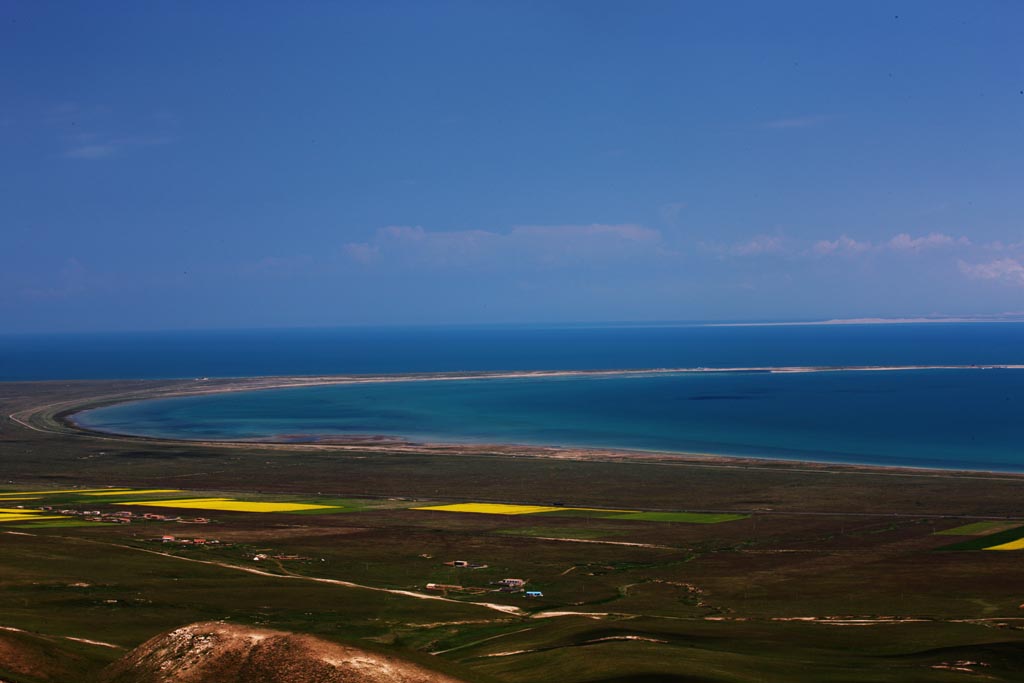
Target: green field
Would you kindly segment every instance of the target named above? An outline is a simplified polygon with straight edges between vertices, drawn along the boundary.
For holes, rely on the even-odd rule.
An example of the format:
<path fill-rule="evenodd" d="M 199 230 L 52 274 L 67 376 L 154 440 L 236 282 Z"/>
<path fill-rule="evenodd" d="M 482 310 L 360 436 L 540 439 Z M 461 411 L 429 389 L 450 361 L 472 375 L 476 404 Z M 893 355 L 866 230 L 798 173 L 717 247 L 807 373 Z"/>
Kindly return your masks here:
<path fill-rule="evenodd" d="M 485 450 L 198 445 L 54 433 L 46 412 L 24 417 L 41 432 L 0 417 L 0 451 L 9 506 L 132 511 L 121 496 L 87 496 L 73 488 L 179 489 L 145 499 L 228 498 L 240 501 L 328 505 L 332 513 L 165 510 L 169 514 L 208 517 L 208 525 L 136 520 L 129 524 L 99 524 L 73 518 L 0 524 L 0 625 L 29 632 L 0 631 L 0 653 L 15 647 L 23 659 L 0 659 L 0 679 L 17 683 L 88 681 L 100 668 L 152 636 L 196 621 L 217 620 L 307 633 L 400 656 L 481 683 L 575 683 L 948 682 L 976 678 L 1016 682 L 1024 665 L 1024 618 L 1017 552 L 935 552 L 984 548 L 1024 536 L 1024 523 L 987 521 L 1019 514 L 1021 476 L 997 474 L 961 478 L 946 474 L 669 459 L 633 454 L 626 461 L 548 458 Z M 152 390 L 174 382 L 0 384 L 0 415 L 95 394 Z M 517 515 L 458 514 L 410 509 L 469 502 L 589 508 Z M 521 577 L 542 599 L 498 591 L 498 580 Z M 442 596 L 425 590 L 428 582 L 461 587 Z M 480 570 L 453 567 L 455 559 L 488 565 Z M 164 534 L 208 543 L 162 543 Z M 135 512 L 166 512 L 160 507 L 139 507 Z M 18 495 L 51 489 L 63 493 Z"/>
<path fill-rule="evenodd" d="M 1009 526 L 1013 526 L 1014 522 L 1000 521 L 983 521 L 979 522 L 975 522 L 935 532 L 936 535 L 969 536 L 986 534 L 997 530 L 1004 529 Z"/>
<path fill-rule="evenodd" d="M 712 524 L 735 521 L 745 519 L 750 515 L 733 513 L 717 513 L 674 511 L 613 510 L 601 509 L 580 509 L 567 508 L 535 513 L 530 516 L 543 517 L 575 517 L 595 519 L 610 519 L 630 521 L 667 522 L 694 524 Z"/>

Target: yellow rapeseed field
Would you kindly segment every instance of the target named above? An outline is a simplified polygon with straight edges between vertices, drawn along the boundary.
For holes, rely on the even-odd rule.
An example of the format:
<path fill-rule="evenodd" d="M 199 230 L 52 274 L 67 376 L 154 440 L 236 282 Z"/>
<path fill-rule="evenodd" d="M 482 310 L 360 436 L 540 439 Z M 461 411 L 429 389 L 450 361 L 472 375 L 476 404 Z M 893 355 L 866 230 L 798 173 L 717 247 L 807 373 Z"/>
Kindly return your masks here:
<path fill-rule="evenodd" d="M 20 521 L 32 521 L 56 519 L 64 519 L 60 516 L 47 516 L 36 514 L 26 513 L 28 514 L 14 514 L 0 513 L 0 523 Z"/>
<path fill-rule="evenodd" d="M 602 513 L 628 513 L 636 511 L 598 508 L 522 505 L 510 504 L 474 503 L 460 503 L 443 505 L 416 507 L 410 509 L 423 510 L 508 515 L 514 515 L 544 513 L 549 512 L 584 511 Z"/>
<path fill-rule="evenodd" d="M 986 548 L 986 550 L 1008 551 L 1011 550 L 1024 550 L 1024 538 L 1002 544 Z"/>
<path fill-rule="evenodd" d="M 171 508 L 250 512 L 268 513 L 273 512 L 290 512 L 323 509 L 335 509 L 336 506 L 281 502 L 260 502 L 236 500 L 227 498 L 201 498 L 195 499 L 160 500 L 123 502 L 116 503 L 117 505 L 163 507 Z"/>
<path fill-rule="evenodd" d="M 510 515 L 516 515 L 555 511 L 568 509 L 561 507 L 555 507 L 523 505 L 480 503 L 463 503 L 412 508 L 418 510 L 425 510 L 455 512 Z"/>

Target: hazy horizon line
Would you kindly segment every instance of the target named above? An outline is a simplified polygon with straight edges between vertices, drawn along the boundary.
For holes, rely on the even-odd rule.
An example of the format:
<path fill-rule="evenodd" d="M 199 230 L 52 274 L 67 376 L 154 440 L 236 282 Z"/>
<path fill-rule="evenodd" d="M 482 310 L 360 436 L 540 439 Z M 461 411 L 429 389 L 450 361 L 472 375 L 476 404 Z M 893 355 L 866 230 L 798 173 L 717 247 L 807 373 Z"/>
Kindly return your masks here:
<path fill-rule="evenodd" d="M 589 328 L 722 327 L 801 326 L 876 325 L 956 323 L 1024 323 L 1024 312 L 981 315 L 962 315 L 958 316 L 930 315 L 919 316 L 773 320 L 662 320 L 640 321 L 619 320 L 599 321 L 531 322 L 363 323 L 328 325 L 252 326 L 226 327 L 199 327 L 95 330 L 47 330 L 0 332 L 0 337 L 126 334 L 184 333 L 215 332 L 231 333 L 238 332 L 305 330 L 377 329 L 500 328 Z"/>

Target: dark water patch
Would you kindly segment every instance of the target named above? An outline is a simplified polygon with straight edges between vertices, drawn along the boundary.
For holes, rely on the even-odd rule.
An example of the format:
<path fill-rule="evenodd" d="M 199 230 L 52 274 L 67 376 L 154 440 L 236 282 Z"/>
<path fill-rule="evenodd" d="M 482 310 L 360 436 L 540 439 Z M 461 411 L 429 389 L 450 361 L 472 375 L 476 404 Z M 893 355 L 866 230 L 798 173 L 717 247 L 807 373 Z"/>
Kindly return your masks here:
<path fill-rule="evenodd" d="M 891 393 L 895 390 L 889 389 L 844 389 L 838 388 L 833 391 L 840 394 L 876 394 Z"/>
<path fill-rule="evenodd" d="M 688 399 L 693 401 L 738 400 L 746 400 L 760 398 L 753 395 L 714 395 L 706 394 L 704 395 L 696 395 L 687 397 Z"/>

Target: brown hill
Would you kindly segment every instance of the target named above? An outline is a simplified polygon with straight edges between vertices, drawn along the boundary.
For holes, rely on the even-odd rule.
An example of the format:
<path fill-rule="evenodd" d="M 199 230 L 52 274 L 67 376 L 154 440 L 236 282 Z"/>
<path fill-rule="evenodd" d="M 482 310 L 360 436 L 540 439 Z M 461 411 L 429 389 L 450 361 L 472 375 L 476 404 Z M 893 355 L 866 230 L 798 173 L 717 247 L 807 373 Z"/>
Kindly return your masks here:
<path fill-rule="evenodd" d="M 463 683 L 456 679 L 392 657 L 319 639 L 312 636 L 212 622 L 204 622 L 186 626 L 150 639 L 107 668 L 100 677 L 102 683 L 442 683 Z"/>

